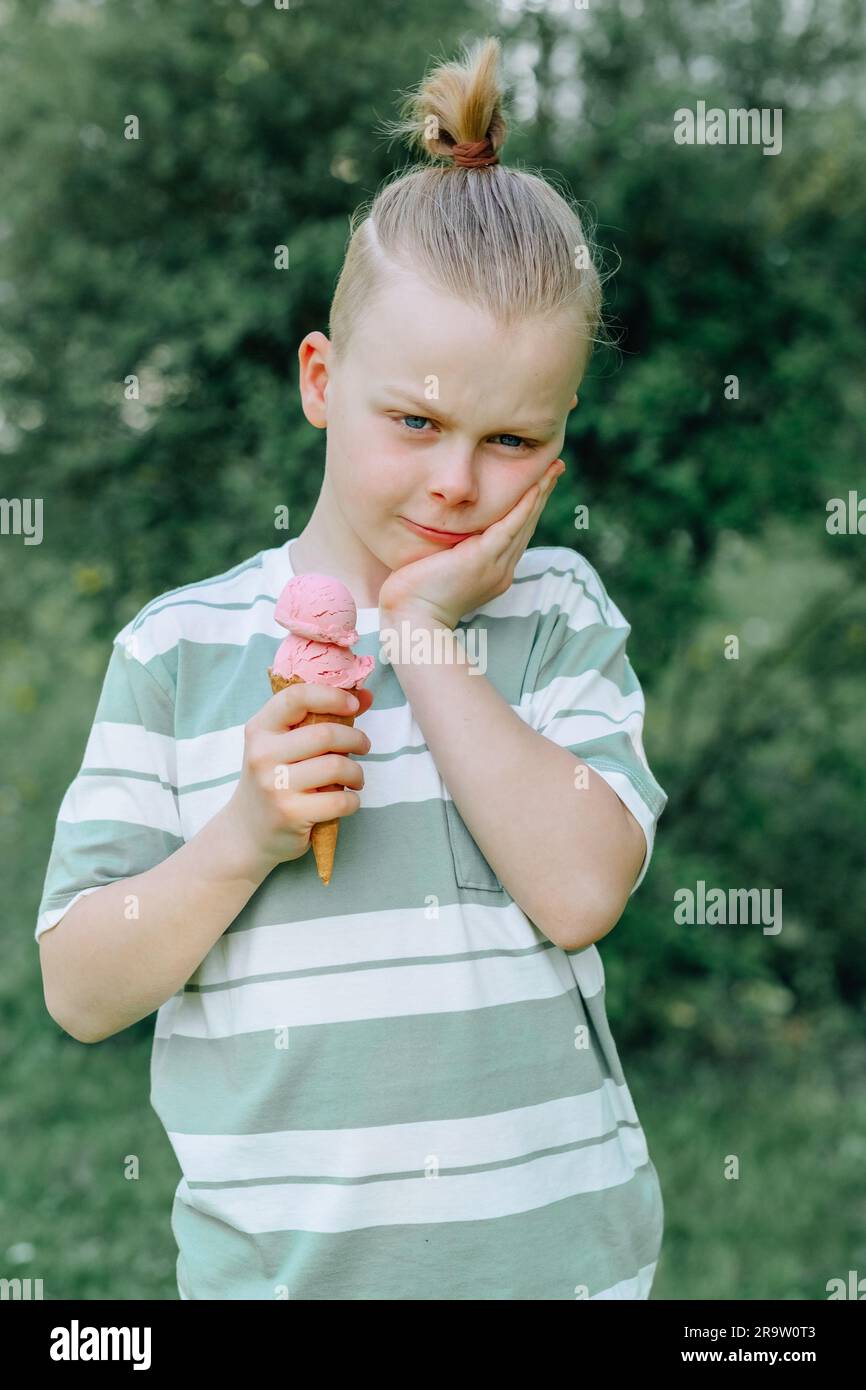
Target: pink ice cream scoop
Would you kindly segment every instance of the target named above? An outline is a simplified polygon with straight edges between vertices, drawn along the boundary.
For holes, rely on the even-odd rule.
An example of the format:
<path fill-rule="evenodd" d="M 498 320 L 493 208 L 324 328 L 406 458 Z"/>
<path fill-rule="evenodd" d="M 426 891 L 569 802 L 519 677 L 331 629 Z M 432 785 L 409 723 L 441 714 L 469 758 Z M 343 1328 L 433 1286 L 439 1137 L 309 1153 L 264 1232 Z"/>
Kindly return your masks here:
<path fill-rule="evenodd" d="M 305 573 L 289 580 L 278 597 L 274 615 L 277 622 L 290 631 L 276 652 L 272 665 L 273 672 L 287 679 L 294 675 L 306 682 L 345 688 L 360 685 L 374 668 L 375 660 L 372 656 L 355 656 L 350 647 L 359 639 L 356 628 L 357 608 L 350 591 L 338 579 L 322 574 Z"/>

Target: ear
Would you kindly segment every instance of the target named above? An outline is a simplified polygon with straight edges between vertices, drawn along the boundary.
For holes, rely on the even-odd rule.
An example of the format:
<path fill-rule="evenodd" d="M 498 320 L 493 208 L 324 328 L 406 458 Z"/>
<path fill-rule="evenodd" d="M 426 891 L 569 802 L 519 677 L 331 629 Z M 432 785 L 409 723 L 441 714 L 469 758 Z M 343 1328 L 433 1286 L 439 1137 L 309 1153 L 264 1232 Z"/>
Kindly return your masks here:
<path fill-rule="evenodd" d="M 329 383 L 327 362 L 330 350 L 330 342 L 320 331 L 308 333 L 300 344 L 298 352 L 299 364 L 299 385 L 303 410 L 308 422 L 318 428 L 325 429 L 327 425 L 327 391 Z"/>

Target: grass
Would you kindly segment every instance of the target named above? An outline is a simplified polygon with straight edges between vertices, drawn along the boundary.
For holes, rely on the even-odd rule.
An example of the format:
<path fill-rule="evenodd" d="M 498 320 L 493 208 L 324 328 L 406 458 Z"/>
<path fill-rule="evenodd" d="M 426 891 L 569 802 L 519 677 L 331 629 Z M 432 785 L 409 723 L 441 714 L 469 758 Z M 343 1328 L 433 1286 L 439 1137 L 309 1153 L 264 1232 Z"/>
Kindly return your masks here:
<path fill-rule="evenodd" d="M 634 1063 L 624 1058 L 626 1074 L 660 1179 L 665 1205 L 665 1237 L 652 1295 L 656 1299 L 716 1300 L 741 1299 L 817 1300 L 827 1298 L 827 1282 L 854 1269 L 866 1274 L 866 1196 L 862 1177 L 866 1152 L 866 1097 L 862 1084 L 866 1047 L 862 1034 L 828 1050 L 821 1039 L 793 1052 L 787 1049 L 757 1058 L 746 1066 L 706 1061 L 693 1066 L 681 1050 Z"/>

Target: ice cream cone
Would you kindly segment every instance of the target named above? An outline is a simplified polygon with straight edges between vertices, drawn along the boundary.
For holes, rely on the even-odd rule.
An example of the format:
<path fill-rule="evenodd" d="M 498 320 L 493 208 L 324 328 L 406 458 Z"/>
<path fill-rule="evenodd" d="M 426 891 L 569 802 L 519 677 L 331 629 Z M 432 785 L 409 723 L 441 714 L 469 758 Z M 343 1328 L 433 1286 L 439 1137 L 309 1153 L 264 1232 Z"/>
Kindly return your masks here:
<path fill-rule="evenodd" d="M 336 843 L 340 825 L 340 817 L 328 821 L 314 823 L 311 832 L 311 842 L 319 876 L 324 884 L 328 884 L 331 878 L 334 862 Z M 296 727 L 321 722 L 339 723 L 353 727 L 356 716 L 309 712 Z M 302 678 L 295 675 L 287 678 L 277 674 L 269 666 L 268 671 L 273 694 L 294 683 L 305 683 Z M 343 789 L 339 784 L 317 789 L 323 791 Z M 347 687 L 357 691 L 359 685 Z"/>

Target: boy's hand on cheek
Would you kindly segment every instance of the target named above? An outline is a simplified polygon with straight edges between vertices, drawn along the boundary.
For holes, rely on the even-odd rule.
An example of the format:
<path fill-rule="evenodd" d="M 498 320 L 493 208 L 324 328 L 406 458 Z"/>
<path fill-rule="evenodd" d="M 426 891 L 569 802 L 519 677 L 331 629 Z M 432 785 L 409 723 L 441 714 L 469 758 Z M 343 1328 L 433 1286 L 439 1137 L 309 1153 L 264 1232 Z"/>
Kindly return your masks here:
<path fill-rule="evenodd" d="M 379 592 L 379 611 L 383 621 L 406 617 L 433 620 L 454 630 L 463 615 L 506 591 L 512 583 L 514 570 L 530 539 L 557 479 L 565 469 L 563 461 L 559 459 L 552 462 L 539 483 L 532 484 L 506 515 L 490 525 L 485 531 L 458 544 L 393 571 Z"/>

